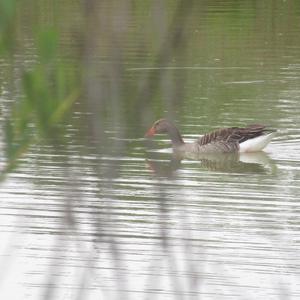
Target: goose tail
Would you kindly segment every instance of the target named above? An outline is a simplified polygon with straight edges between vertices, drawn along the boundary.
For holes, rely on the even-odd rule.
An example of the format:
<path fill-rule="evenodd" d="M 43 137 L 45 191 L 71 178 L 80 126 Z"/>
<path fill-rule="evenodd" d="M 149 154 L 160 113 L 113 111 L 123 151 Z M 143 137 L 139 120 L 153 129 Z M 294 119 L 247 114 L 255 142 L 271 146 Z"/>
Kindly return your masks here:
<path fill-rule="evenodd" d="M 274 137 L 276 134 L 276 130 L 267 130 L 266 129 L 265 134 L 249 139 L 239 144 L 239 152 L 243 152 L 241 153 L 248 152 L 255 152 L 263 150 L 269 143 Z"/>

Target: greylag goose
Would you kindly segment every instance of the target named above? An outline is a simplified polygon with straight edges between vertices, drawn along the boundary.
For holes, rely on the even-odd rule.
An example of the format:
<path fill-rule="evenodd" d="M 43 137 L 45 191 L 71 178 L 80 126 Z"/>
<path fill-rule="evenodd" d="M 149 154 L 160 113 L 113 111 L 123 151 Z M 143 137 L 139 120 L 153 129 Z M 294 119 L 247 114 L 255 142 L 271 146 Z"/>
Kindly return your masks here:
<path fill-rule="evenodd" d="M 217 153 L 254 152 L 261 151 L 271 140 L 274 137 L 276 130 L 268 129 L 264 125 L 254 124 L 243 128 L 237 127 L 223 128 L 206 134 L 191 143 L 185 143 L 179 131 L 173 123 L 165 119 L 161 119 L 156 121 L 150 129 L 146 132 L 145 137 L 152 137 L 158 133 L 168 133 L 175 151 L 196 153 Z"/>

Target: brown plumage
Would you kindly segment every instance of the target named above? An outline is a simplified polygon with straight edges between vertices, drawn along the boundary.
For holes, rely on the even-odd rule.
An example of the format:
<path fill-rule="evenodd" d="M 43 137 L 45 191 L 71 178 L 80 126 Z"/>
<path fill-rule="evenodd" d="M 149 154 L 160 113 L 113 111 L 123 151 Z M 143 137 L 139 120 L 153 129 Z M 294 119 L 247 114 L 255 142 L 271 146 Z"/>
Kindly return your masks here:
<path fill-rule="evenodd" d="M 219 129 L 212 132 L 206 134 L 198 139 L 198 142 L 200 146 L 216 141 L 223 141 L 227 143 L 237 143 L 239 144 L 249 139 L 253 139 L 254 138 L 262 135 L 271 130 L 267 130 L 265 125 L 255 124 L 242 128 L 237 127 L 225 128 Z"/>

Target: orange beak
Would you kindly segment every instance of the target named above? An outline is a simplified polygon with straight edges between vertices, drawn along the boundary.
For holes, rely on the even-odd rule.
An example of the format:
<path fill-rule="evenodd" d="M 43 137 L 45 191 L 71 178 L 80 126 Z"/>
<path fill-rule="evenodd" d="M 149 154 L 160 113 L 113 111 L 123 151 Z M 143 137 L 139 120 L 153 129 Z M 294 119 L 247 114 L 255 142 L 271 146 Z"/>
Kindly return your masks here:
<path fill-rule="evenodd" d="M 155 127 L 152 127 L 146 132 L 145 137 L 153 137 L 154 136 L 156 132 L 154 128 Z"/>

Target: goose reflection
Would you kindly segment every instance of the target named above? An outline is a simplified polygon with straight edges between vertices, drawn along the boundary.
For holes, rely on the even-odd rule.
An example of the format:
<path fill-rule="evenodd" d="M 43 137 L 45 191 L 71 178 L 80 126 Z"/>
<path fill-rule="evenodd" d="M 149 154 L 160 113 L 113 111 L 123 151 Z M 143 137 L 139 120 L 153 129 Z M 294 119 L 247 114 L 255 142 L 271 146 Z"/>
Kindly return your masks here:
<path fill-rule="evenodd" d="M 249 153 L 228 153 L 220 155 L 221 154 L 194 154 L 190 153 L 184 156 L 180 153 L 173 152 L 170 160 L 165 158 L 166 153 L 154 152 L 149 152 L 149 156 L 146 160 L 147 165 L 152 172 L 159 176 L 170 177 L 174 175 L 175 171 L 183 167 L 184 163 L 196 165 L 197 167 L 203 170 L 231 173 L 251 174 L 273 174 L 276 170 L 276 166 L 267 153 L 263 152 Z"/>

